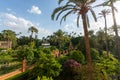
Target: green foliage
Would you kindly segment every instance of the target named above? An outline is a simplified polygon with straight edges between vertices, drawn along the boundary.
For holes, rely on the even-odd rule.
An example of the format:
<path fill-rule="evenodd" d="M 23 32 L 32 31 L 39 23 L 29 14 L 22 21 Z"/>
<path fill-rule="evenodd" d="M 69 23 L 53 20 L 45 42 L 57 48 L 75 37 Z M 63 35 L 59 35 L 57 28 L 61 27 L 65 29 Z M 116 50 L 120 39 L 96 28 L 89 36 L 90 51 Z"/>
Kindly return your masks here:
<path fill-rule="evenodd" d="M 18 64 L 11 65 L 7 64 L 3 64 L 0 68 L 0 75 L 1 75 L 14 71 L 22 66 L 21 65 L 20 63 L 16 63 Z"/>
<path fill-rule="evenodd" d="M 59 50 L 64 50 L 62 49 L 66 48 L 66 44 L 70 42 L 70 39 L 67 34 L 66 36 L 64 31 L 63 33 L 63 31 L 59 29 L 59 30 L 53 33 L 53 35 L 50 35 L 48 38 L 48 40 L 52 46 L 56 46 Z M 68 47 L 68 46 L 67 45 L 67 47 Z"/>
<path fill-rule="evenodd" d="M 38 76 L 43 77 L 41 76 L 46 76 L 47 78 L 51 77 L 55 77 L 59 75 L 59 73 L 61 70 L 61 66 L 55 59 L 51 54 L 40 53 L 40 58 L 37 60 L 35 68 L 32 70 L 32 76 L 36 76 L 36 77 Z"/>
<path fill-rule="evenodd" d="M 99 68 L 100 73 L 102 73 L 102 74 L 105 78 L 106 80 L 110 80 L 110 76 L 114 76 L 118 73 L 116 71 L 120 69 L 116 67 L 119 67 L 118 66 L 117 64 L 119 64 L 118 60 L 115 58 L 114 58 L 112 54 L 109 54 L 109 58 L 108 56 L 104 56 L 104 54 L 100 59 L 100 61 L 95 63 L 96 67 Z M 117 65 L 117 66 L 116 66 L 116 65 Z"/>
<path fill-rule="evenodd" d="M 16 33 L 14 31 L 10 30 L 3 30 L 1 34 L 3 36 L 2 40 L 8 41 L 12 41 L 12 47 L 15 47 L 17 44 L 17 40 Z"/>
<path fill-rule="evenodd" d="M 30 42 L 30 41 L 29 37 L 25 36 L 22 36 L 18 38 L 17 41 L 18 45 L 20 46 L 24 45 L 28 45 Z"/>
<path fill-rule="evenodd" d="M 43 52 L 47 54 L 51 54 L 51 52 L 50 48 L 45 48 L 44 47 Z"/>
<path fill-rule="evenodd" d="M 85 62 L 85 58 L 82 52 L 77 50 L 73 50 L 73 52 L 72 50 L 68 56 L 69 56 L 69 59 L 72 59 L 82 64 L 86 63 Z"/>
<path fill-rule="evenodd" d="M 38 33 L 38 29 L 33 26 L 32 26 L 28 28 L 28 32 L 31 32 L 30 39 L 32 42 L 33 33 L 37 34 Z"/>
<path fill-rule="evenodd" d="M 63 64 L 66 60 L 71 59 L 72 59 L 80 63 L 80 64 L 84 64 L 85 62 L 85 57 L 81 51 L 77 50 L 72 50 L 69 54 L 65 55 L 61 55 L 57 58 L 60 63 Z"/>
<path fill-rule="evenodd" d="M 0 52 L 0 64 L 10 63 L 13 59 L 14 58 L 10 55 L 12 54 L 9 54 L 7 50 L 5 51 Z"/>
<path fill-rule="evenodd" d="M 27 61 L 31 62 L 34 58 L 33 48 L 32 50 L 30 47 L 26 46 L 19 46 L 17 50 L 17 58 L 18 56 L 19 60 L 23 60 L 25 57 L 27 60 Z"/>
<path fill-rule="evenodd" d="M 92 60 L 96 60 L 100 59 L 99 53 L 96 49 L 92 48 L 91 47 L 91 52 Z"/>
<path fill-rule="evenodd" d="M 39 75 L 36 80 L 54 80 L 50 77 L 51 78 L 47 78 L 46 76 L 42 76 L 42 78 L 40 79 Z"/>
<path fill-rule="evenodd" d="M 36 80 L 40 80 L 40 77 L 38 75 Z"/>
<path fill-rule="evenodd" d="M 69 56 L 61 55 L 58 57 L 57 58 L 60 64 L 63 64 L 66 60 L 70 59 L 67 57 Z"/>

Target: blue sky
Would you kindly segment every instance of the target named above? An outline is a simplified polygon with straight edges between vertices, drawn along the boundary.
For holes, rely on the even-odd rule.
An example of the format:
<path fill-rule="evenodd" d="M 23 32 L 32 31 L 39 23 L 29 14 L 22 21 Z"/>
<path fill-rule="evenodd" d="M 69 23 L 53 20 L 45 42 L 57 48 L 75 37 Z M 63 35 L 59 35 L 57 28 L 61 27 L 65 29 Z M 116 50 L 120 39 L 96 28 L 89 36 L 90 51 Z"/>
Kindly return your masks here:
<path fill-rule="evenodd" d="M 21 36 L 24 35 L 28 35 L 31 33 L 28 33 L 28 28 L 34 25 L 39 31 L 38 36 L 40 38 L 51 34 L 59 29 L 62 29 L 64 31 L 69 32 L 69 33 L 73 31 L 78 33 L 78 34 L 83 32 L 83 31 L 82 27 L 78 28 L 77 29 L 75 22 L 76 24 L 76 17 L 74 16 L 70 16 L 65 23 L 64 21 L 62 25 L 59 24 L 59 21 L 52 21 L 51 19 L 51 15 L 54 9 L 58 6 L 57 1 L 59 0 L 0 0 L 0 31 L 7 29 L 9 29 L 15 31 L 17 33 L 21 32 L 22 33 Z M 96 23 L 93 21 L 91 21 L 91 25 L 94 26 L 90 29 L 99 29 L 95 27 L 97 26 L 96 25 L 100 27 L 100 26 L 102 27 L 104 23 L 103 24 L 103 20 L 99 20 L 98 23 Z M 108 17 L 108 23 L 110 23 L 109 26 L 112 24 L 112 21 L 110 17 Z M 102 9 L 98 8 L 100 9 L 96 9 L 96 12 L 100 11 Z M 97 4 L 98 2 L 102 0 L 98 0 Z M 120 3 L 115 4 L 118 5 L 120 4 Z M 81 20 L 80 23 L 82 26 Z M 119 17 L 120 19 L 120 16 Z"/>

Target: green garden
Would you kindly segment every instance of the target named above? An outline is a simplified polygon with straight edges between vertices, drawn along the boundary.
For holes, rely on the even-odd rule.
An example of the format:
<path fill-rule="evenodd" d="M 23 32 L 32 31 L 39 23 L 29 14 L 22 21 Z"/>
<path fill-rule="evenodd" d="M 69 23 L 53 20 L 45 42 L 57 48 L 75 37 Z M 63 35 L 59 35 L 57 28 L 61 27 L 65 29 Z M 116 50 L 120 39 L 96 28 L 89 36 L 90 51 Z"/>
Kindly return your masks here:
<path fill-rule="evenodd" d="M 27 66 L 35 65 L 34 66 L 33 68 L 9 78 L 6 80 L 120 80 L 120 41 L 119 32 L 120 26 L 116 24 L 115 14 L 114 14 L 116 10 L 114 6 L 114 2 L 118 0 L 107 0 L 104 2 L 92 7 L 92 5 L 96 0 L 58 0 L 59 7 L 56 8 L 53 12 L 51 16 L 52 20 L 59 20 L 60 17 L 60 24 L 64 21 L 66 21 L 70 14 L 76 15 L 76 27 L 80 27 L 79 23 L 81 18 L 83 26 L 84 32 L 85 33 L 80 33 L 78 34 L 74 32 L 69 33 L 59 29 L 57 31 L 50 35 L 41 39 L 38 38 L 37 35 L 39 31 L 35 26 L 30 26 L 30 28 L 28 28 L 29 36 L 24 36 L 16 37 L 21 34 L 19 34 L 15 32 L 12 30 L 5 30 L 1 31 L 0 36 L 0 41 L 5 41 L 9 42 L 10 41 L 12 42 L 11 46 L 13 47 L 9 48 L 1 48 L 0 51 L 0 75 L 2 75 L 13 71 L 22 67 L 22 62 L 25 58 L 27 61 Z M 92 15 L 94 20 L 97 21 L 97 17 L 93 10 L 93 8 L 97 8 L 102 6 L 103 8 L 110 7 L 110 9 L 105 9 L 101 11 L 100 11 L 99 15 L 104 18 L 105 24 L 105 28 L 103 29 L 100 28 L 98 31 L 92 30 L 88 30 L 88 27 L 90 27 L 89 19 L 88 15 L 89 16 L 88 12 L 91 12 Z M 106 20 L 107 22 L 106 16 L 111 13 L 113 17 L 113 21 L 114 25 L 108 28 L 107 25 Z M 48 43 L 51 45 L 44 45 L 42 44 L 47 44 Z"/>

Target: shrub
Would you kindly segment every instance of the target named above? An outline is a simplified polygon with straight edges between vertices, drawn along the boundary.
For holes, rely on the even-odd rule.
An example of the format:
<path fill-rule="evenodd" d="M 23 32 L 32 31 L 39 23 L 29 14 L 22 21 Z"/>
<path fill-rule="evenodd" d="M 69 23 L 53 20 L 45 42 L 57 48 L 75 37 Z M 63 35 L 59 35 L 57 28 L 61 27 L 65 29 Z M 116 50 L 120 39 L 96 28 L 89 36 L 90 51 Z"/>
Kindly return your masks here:
<path fill-rule="evenodd" d="M 100 59 L 99 54 L 99 53 L 96 49 L 92 48 L 91 49 L 91 54 L 92 60 L 96 60 Z"/>
<path fill-rule="evenodd" d="M 63 69 L 60 75 L 59 80 L 81 80 L 81 64 L 74 60 L 71 59 L 66 61 L 65 62 L 63 65 Z"/>
<path fill-rule="evenodd" d="M 69 55 L 69 59 L 73 59 L 78 62 L 82 64 L 86 63 L 85 62 L 85 58 L 82 52 L 77 50 L 72 50 L 74 51 L 71 51 Z"/>
<path fill-rule="evenodd" d="M 32 73 L 31 77 L 32 76 L 36 77 L 39 76 L 41 77 L 46 76 L 47 78 L 54 77 L 58 76 L 61 70 L 61 66 L 58 62 L 51 54 L 47 54 L 43 53 L 44 54 L 40 54 L 40 58 L 37 60 L 35 68 L 33 69 L 31 73 Z"/>

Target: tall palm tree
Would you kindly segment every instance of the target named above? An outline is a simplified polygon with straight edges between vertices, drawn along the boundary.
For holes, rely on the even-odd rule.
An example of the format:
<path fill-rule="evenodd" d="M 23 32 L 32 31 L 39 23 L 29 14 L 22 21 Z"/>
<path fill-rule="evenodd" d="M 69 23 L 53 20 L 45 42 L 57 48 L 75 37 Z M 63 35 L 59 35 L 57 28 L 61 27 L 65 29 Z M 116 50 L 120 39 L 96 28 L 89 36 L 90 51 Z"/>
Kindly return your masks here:
<path fill-rule="evenodd" d="M 105 22 L 105 30 L 106 42 L 106 46 L 107 56 L 108 54 L 108 44 L 107 40 L 108 42 L 107 33 L 107 23 L 106 14 L 107 16 L 110 12 L 110 10 L 109 9 L 105 9 L 101 11 L 102 12 L 98 14 L 102 16 L 99 17 L 103 17 Z"/>
<path fill-rule="evenodd" d="M 35 33 L 35 36 L 38 32 L 38 29 L 33 26 L 32 25 L 29 29 L 28 27 L 28 32 L 31 32 L 30 39 L 32 42 L 33 33 Z"/>
<path fill-rule="evenodd" d="M 62 13 L 66 12 L 65 16 L 64 14 L 63 17 L 61 19 L 60 24 L 63 20 L 65 21 L 67 16 L 71 14 L 72 14 L 72 13 L 77 15 L 77 25 L 79 28 L 79 20 L 81 15 L 83 24 L 84 32 L 85 38 L 84 36 L 85 40 L 86 52 L 87 61 L 88 69 L 88 76 L 90 80 L 95 80 L 93 79 L 92 68 L 92 62 L 90 50 L 89 39 L 88 34 L 88 30 L 87 28 L 89 25 L 88 21 L 89 22 L 87 14 L 88 10 L 89 11 L 91 12 L 96 22 L 97 19 L 96 19 L 94 11 L 92 9 L 91 4 L 95 2 L 97 0 L 68 0 L 65 5 L 58 7 L 53 11 L 52 16 L 51 16 L 53 20 L 55 19 L 55 15 L 57 14 L 56 19 L 57 21 L 59 17 Z M 64 1 L 66 0 L 59 0 L 58 2 L 59 4 L 63 2 Z"/>
<path fill-rule="evenodd" d="M 116 20 L 115 16 L 115 12 L 116 8 L 115 9 L 114 4 L 116 1 L 120 1 L 118 0 L 108 0 L 99 5 L 97 6 L 110 6 L 112 11 L 113 22 L 114 24 L 114 28 L 116 39 L 115 38 L 116 42 L 116 46 L 117 50 L 118 58 L 120 61 L 120 44 L 118 32 Z"/>

